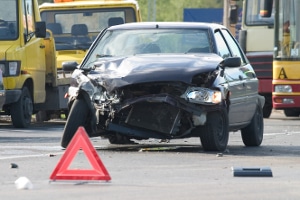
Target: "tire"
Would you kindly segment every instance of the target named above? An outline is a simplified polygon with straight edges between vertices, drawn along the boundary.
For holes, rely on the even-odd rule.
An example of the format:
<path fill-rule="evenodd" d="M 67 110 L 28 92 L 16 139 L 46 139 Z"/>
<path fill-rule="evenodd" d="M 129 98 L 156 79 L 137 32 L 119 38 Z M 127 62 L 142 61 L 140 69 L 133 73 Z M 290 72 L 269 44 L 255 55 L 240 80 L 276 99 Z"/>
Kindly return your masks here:
<path fill-rule="evenodd" d="M 246 127 L 241 129 L 241 134 L 243 142 L 245 145 L 246 146 L 260 146 L 262 142 L 263 138 L 264 126 L 263 117 L 263 113 L 262 109 L 260 105 L 257 105 L 257 107 L 253 117 L 250 124 Z"/>
<path fill-rule="evenodd" d="M 61 146 L 64 148 L 66 148 L 80 126 L 82 126 L 85 128 L 86 128 L 88 119 L 89 111 L 89 109 L 87 103 L 82 99 L 76 99 L 73 104 L 69 113 L 69 115 L 65 125 L 63 135 L 61 141 Z"/>
<path fill-rule="evenodd" d="M 284 109 L 284 113 L 286 117 L 299 117 L 300 112 L 296 110 L 290 109 Z"/>
<path fill-rule="evenodd" d="M 269 118 L 272 112 L 273 107 L 272 102 L 272 96 L 270 95 L 264 95 L 265 99 L 265 103 L 263 107 L 263 117 L 265 118 Z"/>
<path fill-rule="evenodd" d="M 40 111 L 36 113 L 36 122 L 40 122 L 49 121 L 51 117 L 51 114 L 48 114 L 47 111 Z"/>
<path fill-rule="evenodd" d="M 264 104 L 263 111 L 263 117 L 265 118 L 269 118 L 272 112 L 272 105 L 270 105 L 266 104 L 265 106 Z"/>
<path fill-rule="evenodd" d="M 134 142 L 130 140 L 130 138 L 126 136 L 122 135 L 118 133 L 110 133 L 110 137 L 109 135 L 108 139 L 111 145 L 112 144 L 133 144 Z"/>
<path fill-rule="evenodd" d="M 17 128 L 26 128 L 30 126 L 32 116 L 33 112 L 33 103 L 32 98 L 30 94 L 29 90 L 26 86 L 22 89 L 22 93 L 19 100 L 15 103 L 11 105 L 10 112 L 13 126 Z"/>
<path fill-rule="evenodd" d="M 229 123 L 228 119 L 227 110 L 223 109 L 224 110 L 211 112 L 207 114 L 207 120 L 206 124 L 202 127 L 201 128 L 200 138 L 202 146 L 205 151 L 223 151 L 227 148 L 229 136 L 228 123 Z"/>

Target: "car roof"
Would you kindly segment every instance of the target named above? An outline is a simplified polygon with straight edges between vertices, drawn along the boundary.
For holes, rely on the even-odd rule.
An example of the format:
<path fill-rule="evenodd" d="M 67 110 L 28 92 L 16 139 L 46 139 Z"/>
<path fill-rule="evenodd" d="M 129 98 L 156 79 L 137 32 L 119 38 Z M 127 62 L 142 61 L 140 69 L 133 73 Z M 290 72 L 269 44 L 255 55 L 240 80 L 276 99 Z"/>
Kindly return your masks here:
<path fill-rule="evenodd" d="M 131 29 L 151 29 L 158 28 L 156 29 L 163 28 L 177 28 L 182 29 L 180 28 L 187 29 L 185 28 L 192 29 L 192 28 L 199 29 L 213 29 L 211 30 L 220 29 L 226 29 L 226 27 L 222 25 L 214 23 L 196 22 L 136 22 L 132 23 L 127 23 L 114 26 L 108 28 L 108 30 Z"/>

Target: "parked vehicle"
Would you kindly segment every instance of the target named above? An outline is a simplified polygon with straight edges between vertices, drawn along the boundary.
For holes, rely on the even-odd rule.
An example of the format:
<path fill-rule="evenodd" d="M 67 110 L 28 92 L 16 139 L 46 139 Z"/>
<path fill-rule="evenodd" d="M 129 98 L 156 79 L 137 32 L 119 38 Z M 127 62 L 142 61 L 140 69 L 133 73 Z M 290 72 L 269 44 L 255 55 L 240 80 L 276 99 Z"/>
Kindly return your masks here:
<path fill-rule="evenodd" d="M 272 112 L 273 107 L 272 104 L 272 66 L 274 43 L 274 12 L 270 13 L 270 17 L 264 17 L 264 5 L 268 2 L 264 0 L 243 0 L 243 9 L 241 25 L 241 29 L 239 33 L 239 42 L 242 48 L 255 71 L 257 76 L 259 80 L 259 94 L 265 97 L 265 104 L 263 110 L 263 114 L 264 118 L 269 118 Z"/>
<path fill-rule="evenodd" d="M 299 20 L 300 14 L 298 10 L 300 9 L 300 0 L 294 0 L 285 1 L 281 0 L 269 0 L 268 4 L 275 4 L 275 7 L 269 6 L 267 10 L 270 12 L 275 9 L 275 40 L 274 47 L 273 70 L 273 107 L 277 110 L 282 110 L 287 117 L 300 117 L 300 72 L 299 68 L 300 62 L 300 24 Z"/>
<path fill-rule="evenodd" d="M 44 3 L 39 6 L 42 21 L 46 21 L 46 28 L 51 31 L 50 36 L 54 38 L 56 51 L 56 65 L 59 71 L 62 69 L 62 63 L 68 61 L 75 61 L 79 63 L 82 61 L 87 51 L 95 38 L 101 30 L 109 26 L 119 24 L 131 22 L 138 22 L 142 20 L 137 1 L 131 0 L 82 0 L 54 0 L 54 3 Z M 53 110 L 49 103 L 39 108 L 40 112 L 36 116 L 38 121 L 46 121 L 50 119 L 53 114 L 59 115 L 59 111 Z"/>
<path fill-rule="evenodd" d="M 50 30 L 55 40 L 57 61 L 57 67 L 61 70 L 63 62 L 72 60 L 80 63 L 86 54 L 86 53 L 93 41 L 99 33 L 100 31 L 109 26 L 131 22 L 141 22 L 141 17 L 138 2 L 134 0 L 88 0 L 54 0 L 54 3 L 44 3 L 39 6 L 39 8 L 41 15 L 41 19 L 46 22 L 46 27 Z"/>
<path fill-rule="evenodd" d="M 61 147 L 67 147 L 79 126 L 83 126 L 86 130 L 90 137 L 97 136 L 107 137 L 112 144 L 126 143 L 133 139 L 140 140 L 152 138 L 167 139 L 194 137 L 200 137 L 202 146 L 206 150 L 213 150 L 222 151 L 226 149 L 230 131 L 241 130 L 242 140 L 246 146 L 259 146 L 263 139 L 263 112 L 264 98 L 258 94 L 258 80 L 254 71 L 235 39 L 223 25 L 207 23 L 163 22 L 143 22 L 139 23 L 131 23 L 109 27 L 99 34 L 80 66 L 76 69 L 76 64 L 68 63 L 62 67 L 66 70 L 73 70 L 71 85 L 68 92 L 70 113 L 65 126 L 61 142 Z"/>
<path fill-rule="evenodd" d="M 56 62 L 54 39 L 50 36 L 46 37 L 46 24 L 41 21 L 37 0 L 2 0 L 0 3 L 0 54 L 1 56 L 0 67 L 3 77 L 4 95 L 0 95 L 0 102 L 4 102 L 0 114 L 11 116 L 13 126 L 19 128 L 25 128 L 29 126 L 31 122 L 32 116 L 40 110 L 53 110 L 61 112 L 68 112 L 67 104 L 68 99 L 64 98 L 65 93 L 67 93 L 70 81 L 69 75 L 57 69 Z"/>

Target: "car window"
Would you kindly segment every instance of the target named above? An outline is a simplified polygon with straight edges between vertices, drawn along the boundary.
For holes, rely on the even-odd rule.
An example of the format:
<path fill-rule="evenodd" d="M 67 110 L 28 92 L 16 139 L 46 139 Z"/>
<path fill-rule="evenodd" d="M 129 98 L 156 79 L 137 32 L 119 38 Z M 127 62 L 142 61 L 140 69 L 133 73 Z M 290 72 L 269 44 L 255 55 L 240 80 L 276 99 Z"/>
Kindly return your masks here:
<path fill-rule="evenodd" d="M 110 30 L 106 31 L 102 38 L 98 40 L 96 45 L 94 49 L 91 54 L 89 54 L 88 62 L 86 63 L 91 63 L 100 58 L 105 57 L 130 56 L 130 55 L 145 54 L 174 53 L 179 53 L 183 54 L 190 53 L 212 53 L 212 48 L 211 41 L 209 36 L 208 29 L 179 29 L 172 28 L 158 29 L 130 29 Z"/>
<path fill-rule="evenodd" d="M 214 34 L 215 36 L 217 49 L 218 53 L 222 58 L 226 58 L 231 57 L 231 54 L 225 41 L 224 40 L 224 39 L 219 31 L 218 31 Z"/>
<path fill-rule="evenodd" d="M 245 60 L 243 54 L 242 55 L 241 51 L 236 42 L 229 33 L 228 30 L 223 30 L 221 31 L 223 35 L 226 40 L 228 45 L 231 50 L 233 55 L 231 56 L 235 57 L 239 57 L 241 58 L 241 62 L 244 63 L 245 63 Z"/>

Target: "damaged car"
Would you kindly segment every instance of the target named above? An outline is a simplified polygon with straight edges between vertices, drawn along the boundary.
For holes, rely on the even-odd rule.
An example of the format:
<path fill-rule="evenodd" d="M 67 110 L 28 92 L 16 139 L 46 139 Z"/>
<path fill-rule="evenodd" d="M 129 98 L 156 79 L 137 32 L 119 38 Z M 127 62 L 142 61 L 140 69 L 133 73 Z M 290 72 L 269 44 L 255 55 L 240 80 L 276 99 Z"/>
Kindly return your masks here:
<path fill-rule="evenodd" d="M 263 139 L 263 119 L 262 108 L 264 104 L 264 98 L 258 94 L 258 80 L 252 67 L 237 42 L 228 29 L 221 25 L 208 23 L 170 22 L 143 22 L 141 23 L 131 23 L 113 26 L 102 31 L 95 40 L 81 64 L 69 62 L 63 64 L 64 70 L 73 70 L 71 85 L 68 92 L 69 104 L 69 115 L 66 122 L 60 146 L 66 148 L 79 127 L 83 126 L 90 137 L 101 136 L 109 139 L 111 144 L 123 144 L 135 140 L 144 140 L 152 138 L 166 140 L 195 137 L 200 138 L 199 142 L 205 151 L 223 151 L 227 148 L 229 137 L 229 132 L 240 131 L 242 140 L 245 146 L 260 146 Z"/>

